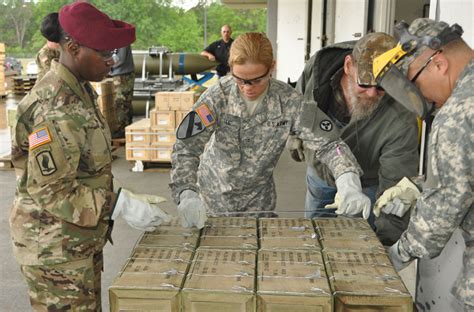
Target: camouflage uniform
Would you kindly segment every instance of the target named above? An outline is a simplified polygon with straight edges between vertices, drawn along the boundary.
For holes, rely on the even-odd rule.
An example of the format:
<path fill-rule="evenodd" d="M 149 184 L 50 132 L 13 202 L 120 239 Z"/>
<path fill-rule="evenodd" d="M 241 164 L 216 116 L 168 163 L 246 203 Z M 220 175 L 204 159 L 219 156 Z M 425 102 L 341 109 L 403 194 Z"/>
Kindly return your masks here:
<path fill-rule="evenodd" d="M 249 116 L 245 103 L 233 78 L 229 76 L 222 79 L 203 94 L 194 106 L 195 111 L 205 103 L 216 121 L 204 131 L 184 140 L 177 140 L 173 148 L 171 181 L 170 185 L 175 202 L 179 204 L 179 195 L 184 190 L 189 189 L 200 193 L 208 212 L 271 211 L 275 209 L 276 197 L 273 173 L 276 164 L 285 146 L 286 141 L 291 131 L 298 132 L 306 147 L 319 151 L 318 156 L 337 176 L 349 171 L 360 173 L 358 164 L 345 143 L 331 136 L 331 132 L 321 131 L 315 135 L 311 128 L 315 119 L 313 113 L 309 119 L 296 119 L 300 113 L 316 112 L 314 103 L 307 103 L 301 108 L 303 97 L 288 85 L 274 79 L 270 80 L 267 94 L 253 116 Z"/>
<path fill-rule="evenodd" d="M 118 124 L 117 133 L 124 133 L 126 127 L 132 123 L 133 115 L 133 110 L 132 103 L 135 77 L 135 73 L 132 72 L 127 74 L 115 76 L 111 78 L 113 78 L 115 94 L 115 107 Z"/>
<path fill-rule="evenodd" d="M 100 277 L 102 250 L 105 244 L 111 210 L 112 181 L 110 143 L 110 132 L 95 102 L 97 96 L 89 83 L 80 83 L 69 70 L 53 60 L 51 69 L 19 104 L 16 122 L 13 128 L 12 147 L 12 159 L 17 175 L 17 190 L 10 217 L 10 223 L 14 254 L 30 287 L 30 296 L 33 307 L 60 311 L 72 306 L 76 310 L 100 310 Z M 38 285 L 38 279 L 45 282 Z"/>
<path fill-rule="evenodd" d="M 459 227 L 462 232 L 466 245 L 463 261 L 463 269 L 454 286 L 453 292 L 457 299 L 469 306 L 474 307 L 474 215 L 472 185 L 473 181 L 472 170 L 474 166 L 473 157 L 474 153 L 473 146 L 474 134 L 472 130 L 472 122 L 474 118 L 474 98 L 472 90 L 472 82 L 474 78 L 474 60 L 466 67 L 458 79 L 451 95 L 436 115 L 432 127 L 428 149 L 427 179 L 423 187 L 423 193 L 418 200 L 407 229 L 400 238 L 399 249 L 400 255 L 404 258 L 433 258 L 439 255 L 455 230 Z"/>
<path fill-rule="evenodd" d="M 52 60 L 54 60 L 58 61 L 60 56 L 60 52 L 59 50 L 51 49 L 45 44 L 40 50 L 37 55 L 35 61 L 38 67 L 38 71 L 37 80 L 39 81 L 50 69 Z"/>

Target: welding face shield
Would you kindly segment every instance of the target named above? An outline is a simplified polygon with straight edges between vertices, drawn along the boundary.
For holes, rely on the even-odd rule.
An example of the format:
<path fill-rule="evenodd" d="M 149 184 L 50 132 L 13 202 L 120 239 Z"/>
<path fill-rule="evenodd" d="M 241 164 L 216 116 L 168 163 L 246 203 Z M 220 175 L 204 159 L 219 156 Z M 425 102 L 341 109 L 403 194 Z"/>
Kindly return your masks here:
<path fill-rule="evenodd" d="M 413 35 L 409 30 L 408 24 L 402 21 L 395 26 L 395 33 L 399 41 L 396 47 L 375 58 L 373 62 L 373 75 L 378 85 L 384 89 L 387 93 L 400 103 L 423 119 L 427 118 L 433 110 L 433 105 L 428 103 L 418 88 L 406 77 L 408 68 L 415 58 L 419 56 L 427 48 L 437 51 L 444 45 L 453 40 L 460 38 L 463 32 L 461 27 L 455 24 L 450 27 L 445 22 L 438 22 L 428 19 L 416 19 L 409 28 L 413 31 Z"/>

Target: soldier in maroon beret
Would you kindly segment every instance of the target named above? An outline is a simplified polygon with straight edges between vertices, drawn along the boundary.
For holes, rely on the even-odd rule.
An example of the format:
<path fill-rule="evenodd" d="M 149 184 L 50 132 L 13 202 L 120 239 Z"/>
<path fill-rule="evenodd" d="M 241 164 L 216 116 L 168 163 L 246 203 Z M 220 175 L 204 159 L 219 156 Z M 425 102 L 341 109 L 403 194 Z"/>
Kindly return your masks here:
<path fill-rule="evenodd" d="M 52 13 L 45 17 L 45 37 L 50 41 L 59 43 L 61 51 L 59 61 L 53 61 L 50 69 L 18 106 L 17 118 L 13 127 L 12 160 L 19 176 L 10 221 L 14 255 L 21 266 L 21 271 L 28 285 L 31 305 L 34 311 L 101 311 L 101 271 L 103 266 L 102 251 L 111 230 L 111 221 L 120 215 L 133 227 L 143 230 L 152 230 L 163 220 L 169 221 L 169 217 L 155 205 L 161 199 L 151 195 L 146 198 L 123 189 L 116 194 L 112 188 L 111 155 L 110 150 L 111 138 L 109 129 L 97 106 L 95 93 L 88 81 L 102 81 L 114 64 L 114 50 L 131 44 L 135 39 L 135 27 L 120 21 L 113 20 L 90 4 L 83 1 L 64 6 L 59 13 Z"/>

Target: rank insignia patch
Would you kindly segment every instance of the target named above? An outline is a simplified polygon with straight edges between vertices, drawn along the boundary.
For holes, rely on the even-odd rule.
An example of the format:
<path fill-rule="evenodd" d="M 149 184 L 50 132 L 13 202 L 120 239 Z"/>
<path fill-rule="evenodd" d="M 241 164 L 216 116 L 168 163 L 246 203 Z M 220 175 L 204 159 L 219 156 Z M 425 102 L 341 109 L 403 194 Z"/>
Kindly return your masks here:
<path fill-rule="evenodd" d="M 41 173 L 43 176 L 47 176 L 52 174 L 57 171 L 57 168 L 53 158 L 50 151 L 46 150 L 42 151 L 36 155 L 36 159 L 38 163 Z"/>
<path fill-rule="evenodd" d="M 30 134 L 28 138 L 29 142 L 29 149 L 32 150 L 37 147 L 48 143 L 52 141 L 51 136 L 47 127 L 43 127 L 34 131 L 32 134 Z"/>
<path fill-rule="evenodd" d="M 201 120 L 205 127 L 209 127 L 211 125 L 215 123 L 215 119 L 212 113 L 206 104 L 201 104 L 203 105 L 198 106 L 195 110 L 201 119 Z"/>

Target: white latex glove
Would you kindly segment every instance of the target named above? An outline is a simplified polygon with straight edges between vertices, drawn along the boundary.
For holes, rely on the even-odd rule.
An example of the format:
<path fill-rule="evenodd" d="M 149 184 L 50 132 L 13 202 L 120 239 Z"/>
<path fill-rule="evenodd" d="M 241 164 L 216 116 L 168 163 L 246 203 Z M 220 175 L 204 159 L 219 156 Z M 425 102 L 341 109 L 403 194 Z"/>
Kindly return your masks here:
<path fill-rule="evenodd" d="M 380 210 L 387 214 L 393 214 L 401 217 L 415 204 L 417 199 L 420 195 L 420 192 L 415 184 L 405 177 L 396 184 L 396 185 L 386 190 L 379 198 L 376 202 L 374 208 L 374 214 L 378 217 L 380 214 Z"/>
<path fill-rule="evenodd" d="M 401 255 L 399 251 L 399 242 L 398 240 L 395 244 L 390 247 L 388 251 L 389 253 L 389 257 L 396 271 L 398 272 L 400 271 L 409 265 L 412 259 L 410 258 L 406 258 Z"/>
<path fill-rule="evenodd" d="M 169 222 L 172 217 L 162 210 L 157 205 L 157 203 L 166 201 L 165 198 L 159 196 L 144 194 L 135 194 L 127 189 L 121 188 L 117 199 L 111 219 L 114 220 L 120 215 L 131 227 L 144 231 L 154 231 L 158 225 L 164 222 Z"/>
<path fill-rule="evenodd" d="M 335 202 L 332 204 L 326 205 L 325 208 L 337 208 L 336 214 L 344 215 L 355 216 L 361 213 L 364 219 L 368 219 L 370 215 L 371 203 L 370 199 L 364 194 L 363 194 L 359 176 L 351 171 L 343 174 L 336 179 L 337 192 L 335 198 Z"/>
<path fill-rule="evenodd" d="M 184 227 L 191 227 L 195 226 L 199 229 L 203 228 L 207 218 L 206 210 L 202 201 L 197 193 L 191 190 L 184 190 L 180 195 L 180 202 L 177 208 L 179 217 L 181 221 L 181 225 Z"/>
<path fill-rule="evenodd" d="M 286 147 L 289 151 L 292 159 L 298 162 L 301 162 L 305 160 L 303 144 L 302 140 L 300 139 L 295 135 L 290 135 L 287 140 Z"/>

